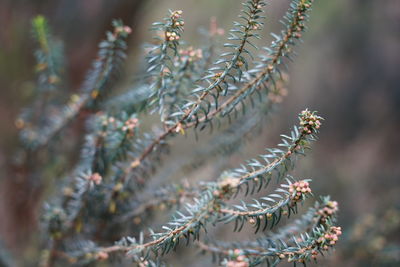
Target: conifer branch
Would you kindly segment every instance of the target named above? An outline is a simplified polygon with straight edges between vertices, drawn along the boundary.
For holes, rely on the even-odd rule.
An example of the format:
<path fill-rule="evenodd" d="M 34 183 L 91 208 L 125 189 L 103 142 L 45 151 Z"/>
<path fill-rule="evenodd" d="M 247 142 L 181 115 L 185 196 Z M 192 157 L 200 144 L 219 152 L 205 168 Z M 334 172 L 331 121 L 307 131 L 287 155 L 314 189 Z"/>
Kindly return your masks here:
<path fill-rule="evenodd" d="M 178 51 L 179 41 L 184 28 L 184 22 L 182 18 L 182 13 L 181 9 L 176 11 L 170 12 L 169 16 L 164 19 L 165 23 L 159 22 L 153 23 L 153 30 L 157 31 L 160 36 L 153 37 L 161 44 L 151 46 L 147 59 L 149 66 L 147 70 L 148 74 L 154 78 L 150 86 L 152 92 L 149 105 L 153 106 L 157 104 L 156 109 L 158 109 L 161 115 L 161 119 L 164 120 L 165 116 L 165 99 L 171 88 L 173 81 L 172 71 L 174 67 L 174 61 L 170 58 L 178 55 Z M 172 50 L 172 56 L 170 50 Z"/>
<path fill-rule="evenodd" d="M 125 171 L 127 174 L 139 166 L 142 161 L 155 149 L 157 145 L 169 136 L 177 132 L 182 132 L 183 134 L 185 130 L 196 126 L 200 123 L 209 121 L 218 114 L 222 112 L 232 104 L 236 105 L 239 101 L 243 100 L 242 96 L 247 95 L 253 90 L 258 88 L 269 79 L 280 63 L 281 56 L 287 56 L 286 53 L 295 39 L 300 37 L 300 34 L 304 29 L 303 21 L 305 20 L 307 11 L 310 10 L 312 1 L 294 0 L 291 5 L 291 9 L 287 16 L 290 23 L 283 35 L 272 45 L 273 49 L 271 53 L 272 59 L 268 59 L 269 64 L 254 78 L 248 82 L 239 90 L 220 105 L 216 105 L 216 109 L 209 112 L 205 112 L 204 116 L 200 118 L 193 116 L 209 93 L 211 89 L 201 90 L 202 92 L 197 101 L 191 105 L 185 112 L 179 112 L 174 115 L 182 115 L 182 117 L 174 124 L 168 128 L 153 141 L 143 152 L 139 157 L 135 159 Z M 217 86 L 223 81 L 221 77 L 225 78 L 228 74 L 225 70 L 216 81 L 208 87 Z M 233 67 L 233 64 L 229 64 L 230 68 L 227 68 L 228 72 Z M 238 58 L 237 56 L 232 59 L 237 62 Z M 196 118 L 193 121 L 192 117 Z"/>
<path fill-rule="evenodd" d="M 316 261 L 318 253 L 323 255 L 323 252 L 328 250 L 334 246 L 338 240 L 338 238 L 342 233 L 341 228 L 334 226 L 336 219 L 337 206 L 327 198 L 322 198 L 322 202 L 316 202 L 315 208 L 311 208 L 307 214 L 311 218 L 307 218 L 309 224 L 305 224 L 311 228 L 304 232 L 290 232 L 290 239 L 285 240 L 280 238 L 265 237 L 252 242 L 245 241 L 232 243 L 216 241 L 211 241 L 207 243 L 197 242 L 202 251 L 210 252 L 214 255 L 219 255 L 228 265 L 232 264 L 246 263 L 246 266 L 254 266 L 265 263 L 269 266 L 273 266 L 286 259 L 289 262 L 295 262 L 304 263 L 312 260 Z M 330 210 L 330 215 L 326 214 L 326 210 Z"/>
<path fill-rule="evenodd" d="M 36 51 L 35 55 L 37 63 L 36 68 L 37 73 L 38 71 L 38 92 L 43 92 L 52 91 L 58 88 L 61 82 L 61 77 L 64 67 L 64 56 L 63 45 L 55 40 L 50 31 L 48 23 L 46 19 L 42 16 L 38 16 L 32 21 L 33 29 L 33 33 L 35 38 L 39 45 L 40 49 Z"/>
<path fill-rule="evenodd" d="M 298 213 L 298 205 L 312 195 L 308 180 L 298 180 L 289 175 L 300 155 L 304 155 L 320 128 L 322 118 L 307 109 L 299 114 L 300 125 L 294 127 L 289 135 L 283 135 L 279 145 L 233 169 L 223 172 L 217 179 L 196 184 L 185 182 L 170 185 L 166 178 L 172 174 L 171 170 L 181 170 L 194 163 L 195 167 L 187 168 L 186 175 L 192 176 L 194 168 L 200 166 L 221 153 L 230 154 L 237 151 L 241 145 L 282 100 L 286 93 L 282 85 L 287 79 L 283 71 L 287 60 L 292 60 L 293 48 L 301 38 L 313 0 L 293 0 L 283 20 L 284 28 L 279 35 L 272 34 L 275 40 L 260 52 L 254 41 L 261 38 L 259 31 L 264 25 L 263 9 L 266 4 L 265 0 L 244 0 L 244 8 L 229 34 L 224 53 L 217 53 L 212 44 L 204 49 L 181 42 L 184 23 L 181 10 L 171 11 L 162 23 L 153 23 L 153 30 L 157 30 L 156 42 L 148 47 L 146 75 L 135 75 L 135 83 L 125 92 L 109 99 L 109 95 L 122 69 L 126 48 L 126 39 L 131 29 L 118 21 L 113 22 L 114 29 L 100 45 L 98 55 L 79 92 L 71 96 L 67 104 L 60 108 L 58 104 L 62 87 L 62 50 L 51 35 L 44 17 L 34 19 L 34 32 L 39 45 L 38 60 L 38 88 L 40 97 L 33 108 L 34 112 L 24 112 L 16 124 L 21 130 L 21 137 L 31 152 L 45 146 L 75 119 L 84 114 L 87 122 L 81 153 L 76 165 L 56 186 L 63 191 L 45 205 L 43 213 L 43 235 L 42 266 L 69 264 L 85 265 L 105 261 L 112 263 L 121 256 L 139 266 L 165 266 L 161 257 L 177 247 L 182 240 L 186 240 L 187 245 L 200 240 L 200 236 L 212 226 L 231 223 L 234 231 L 241 231 L 246 224 L 266 235 L 256 241 L 228 242 L 215 241 L 197 242 L 203 252 L 211 252 L 219 262 L 228 266 L 253 266 L 264 263 L 274 266 L 283 260 L 305 263 L 335 245 L 341 233 L 340 227 L 335 226 L 337 203 L 324 198 L 299 219 L 281 228 L 277 227 L 283 217 L 291 217 Z M 193 129 L 196 134 L 207 127 L 213 132 L 216 127 L 218 132 L 208 145 L 201 148 L 191 148 L 192 156 L 185 158 L 183 163 L 173 164 L 155 174 L 163 177 L 163 187 L 159 189 L 147 182 L 157 168 L 162 155 L 170 149 L 169 138 Z M 157 233 L 150 229 L 144 232 L 141 226 L 150 223 L 155 211 L 175 211 L 171 220 Z M 160 126 L 147 121 L 146 111 L 157 111 L 161 116 Z M 213 19 L 209 33 L 210 37 L 223 34 Z M 129 233 L 132 237 L 125 237 L 110 246 L 103 246 Z M 276 190 L 269 190 L 272 181 L 276 181 Z M 227 157 L 217 161 L 226 165 Z M 252 106 L 252 113 L 247 112 L 248 106 Z M 250 195 L 254 198 L 250 201 L 245 199 Z M 217 61 L 209 66 L 215 56 Z M 259 54 L 256 62 L 255 52 Z"/>
<path fill-rule="evenodd" d="M 191 118 L 184 123 L 184 129 L 196 126 L 200 123 L 207 122 L 217 115 L 221 113 L 221 116 L 225 116 L 231 112 L 237 104 L 244 100 L 244 98 L 250 94 L 255 90 L 262 88 L 263 84 L 266 88 L 268 86 L 264 85 L 270 80 L 272 75 L 278 70 L 278 65 L 281 65 L 281 57 L 289 57 L 290 51 L 290 45 L 293 45 L 295 40 L 301 38 L 301 32 L 305 29 L 303 21 L 307 18 L 307 13 L 311 8 L 312 1 L 308 0 L 294 0 L 291 4 L 291 8 L 285 17 L 288 23 L 286 31 L 283 31 L 281 36 L 274 36 L 277 40 L 272 43 L 271 48 L 266 48 L 270 55 L 261 66 L 263 67 L 250 71 L 257 73 L 255 77 L 245 82 L 242 88 L 238 90 L 231 96 L 224 101 L 221 105 L 217 106 L 213 111 L 206 113 L 201 117 L 191 121 Z"/>
<path fill-rule="evenodd" d="M 187 204 L 186 208 L 188 215 L 178 212 L 173 221 L 169 223 L 173 228 L 165 226 L 165 232 L 152 234 L 154 240 L 144 243 L 142 241 L 138 243 L 135 239 L 130 239 L 131 244 L 125 245 L 117 245 L 100 249 L 101 252 L 108 253 L 120 251 L 136 254 L 149 249 L 157 255 L 159 250 L 163 254 L 167 252 L 178 244 L 180 237 L 185 237 L 189 243 L 191 235 L 194 240 L 198 240 L 201 229 L 205 228 L 207 224 L 213 224 L 219 222 L 229 222 L 236 218 L 236 224 L 235 229 L 241 230 L 244 221 L 241 217 L 250 217 L 250 223 L 256 224 L 257 230 L 260 228 L 260 216 L 268 220 L 272 219 L 272 226 L 278 222 L 281 216 L 284 206 L 288 206 L 288 210 L 293 210 L 297 202 L 303 200 L 307 194 L 311 192 L 308 187 L 307 181 L 297 182 L 293 184 L 288 180 L 289 184 L 283 186 L 276 191 L 282 194 L 272 194 L 263 199 L 274 204 L 266 204 L 256 201 L 256 205 L 252 204 L 241 206 L 235 206 L 241 211 L 236 211 L 225 207 L 225 201 L 236 192 L 237 192 L 241 185 L 264 174 L 272 168 L 279 166 L 278 162 L 288 157 L 294 152 L 296 148 L 299 150 L 299 145 L 304 145 L 304 141 L 308 135 L 312 135 L 318 131 L 321 118 L 314 113 L 306 110 L 299 114 L 302 133 L 298 132 L 298 138 L 290 145 L 287 141 L 285 145 L 288 149 L 288 152 L 281 151 L 281 157 L 264 166 L 259 163 L 256 164 L 252 163 L 248 164 L 253 168 L 250 172 L 245 171 L 239 177 L 223 175 L 218 182 L 214 182 L 206 183 L 206 188 L 201 192 L 200 197 L 194 200 L 194 204 Z M 258 210 L 249 211 L 248 207 L 254 207 Z M 251 166 L 262 167 L 259 169 L 255 169 Z M 226 214 L 230 216 L 221 216 Z M 238 221 L 241 221 L 238 227 Z M 290 188 L 287 190 L 282 188 Z M 125 240 L 122 243 L 126 244 Z"/>
<path fill-rule="evenodd" d="M 50 114 L 45 125 L 40 125 L 32 127 L 28 127 L 22 119 L 19 120 L 21 127 L 21 138 L 28 146 L 34 149 L 45 145 L 74 119 L 86 108 L 91 109 L 95 108 L 97 104 L 107 91 L 111 89 L 113 83 L 121 70 L 122 64 L 126 56 L 124 52 L 126 49 L 125 39 L 131 30 L 128 26 L 123 26 L 120 21 L 113 21 L 114 33 L 107 32 L 107 40 L 102 41 L 99 46 L 98 58 L 94 62 L 79 95 L 75 94 L 71 96 L 70 100 L 58 113 Z M 47 42 L 43 41 L 46 48 Z"/>

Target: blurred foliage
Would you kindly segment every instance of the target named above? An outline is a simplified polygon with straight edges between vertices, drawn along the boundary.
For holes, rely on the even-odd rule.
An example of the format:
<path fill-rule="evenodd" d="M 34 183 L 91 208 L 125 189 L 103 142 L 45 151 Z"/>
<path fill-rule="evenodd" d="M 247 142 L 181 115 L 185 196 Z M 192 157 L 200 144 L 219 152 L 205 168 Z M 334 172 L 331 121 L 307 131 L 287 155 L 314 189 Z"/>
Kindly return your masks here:
<path fill-rule="evenodd" d="M 358 221 L 347 233 L 347 238 L 345 241 L 338 257 L 350 262 L 356 263 L 365 266 L 369 265 L 380 266 L 396 266 L 400 261 L 399 247 L 398 240 L 396 240 L 400 233 L 400 210 L 398 207 L 385 209 L 376 213 L 377 214 L 371 213 L 363 216 Z"/>

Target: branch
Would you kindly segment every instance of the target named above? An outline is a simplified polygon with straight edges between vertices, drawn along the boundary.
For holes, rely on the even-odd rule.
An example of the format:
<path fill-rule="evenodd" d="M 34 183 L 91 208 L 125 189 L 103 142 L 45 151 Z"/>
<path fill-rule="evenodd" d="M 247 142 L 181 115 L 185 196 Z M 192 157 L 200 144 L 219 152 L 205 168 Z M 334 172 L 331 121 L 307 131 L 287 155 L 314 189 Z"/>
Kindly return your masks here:
<path fill-rule="evenodd" d="M 316 260 L 318 254 L 323 254 L 323 252 L 335 246 L 339 237 L 342 233 L 340 227 L 333 226 L 336 220 L 337 207 L 337 203 L 329 200 L 326 196 L 322 201 L 315 203 L 315 208 L 311 208 L 307 214 L 308 217 L 306 226 L 310 228 L 304 232 L 297 232 L 286 233 L 291 236 L 291 240 L 285 240 L 278 237 L 265 237 L 252 242 L 244 241 L 228 243 L 228 242 L 213 241 L 205 243 L 201 242 L 197 243 L 202 251 L 213 253 L 214 257 L 218 254 L 227 264 L 227 266 L 235 266 L 241 262 L 244 266 L 255 266 L 264 263 L 274 266 L 284 259 L 290 262 L 297 262 L 304 263 L 311 260 Z"/>
<path fill-rule="evenodd" d="M 232 104 L 236 105 L 242 96 L 246 96 L 254 90 L 257 89 L 264 83 L 270 79 L 271 75 L 276 69 L 277 65 L 279 65 L 281 57 L 289 50 L 289 45 L 293 43 L 293 40 L 299 37 L 299 32 L 303 31 L 304 29 L 302 22 L 305 18 L 306 13 L 311 7 L 311 1 L 301 0 L 302 1 L 295 0 L 296 6 L 291 11 L 288 16 L 288 18 L 291 22 L 281 38 L 279 38 L 280 42 L 274 42 L 272 46 L 274 49 L 272 53 L 272 59 L 267 61 L 271 63 L 266 66 L 264 70 L 261 70 L 257 76 L 247 83 L 239 90 L 222 104 L 217 107 L 212 112 L 207 112 L 203 117 L 199 118 L 194 114 L 198 110 L 204 99 L 208 96 L 210 89 L 201 90 L 202 92 L 197 101 L 184 106 L 188 106 L 184 112 L 177 112 L 174 116 L 178 116 L 182 115 L 180 119 L 151 142 L 144 150 L 141 155 L 134 160 L 132 162 L 125 171 L 126 174 L 130 173 L 133 169 L 137 168 L 146 157 L 167 137 L 183 130 L 194 127 L 203 122 L 209 121 L 218 114 L 225 110 L 228 106 Z M 226 71 L 214 82 L 207 88 L 212 88 L 219 85 L 222 81 L 221 77 L 224 78 L 228 75 Z M 125 182 L 127 175 L 121 180 Z"/>
<path fill-rule="evenodd" d="M 80 95 L 72 95 L 70 101 L 57 113 L 52 112 L 49 116 L 45 125 L 31 126 L 22 119 L 19 120 L 22 129 L 20 134 L 22 139 L 29 148 L 36 149 L 45 145 L 74 119 L 86 108 L 92 109 L 96 107 L 98 103 L 112 87 L 114 81 L 118 75 L 122 66 L 123 61 L 126 56 L 124 52 L 126 49 L 125 39 L 131 31 L 129 27 L 123 25 L 118 21 L 113 21 L 114 33 L 107 32 L 107 40 L 102 41 L 99 46 L 98 58 L 94 61 L 85 81 Z"/>
<path fill-rule="evenodd" d="M 306 110 L 299 114 L 300 124 L 303 125 L 299 134 L 300 139 L 294 140 L 294 143 L 284 145 L 289 148 L 287 152 L 281 152 L 282 155 L 279 160 L 275 160 L 269 164 L 245 173 L 238 177 L 222 177 L 219 182 L 211 182 L 206 184 L 206 189 L 200 194 L 200 198 L 194 200 L 194 205 L 186 204 L 187 215 L 177 212 L 176 216 L 173 221 L 169 223 L 172 228 L 166 226 L 162 227 L 167 231 L 160 233 L 152 233 L 154 240 L 146 243 L 141 240 L 138 242 L 132 238 L 128 240 L 122 240 L 121 244 L 99 250 L 106 253 L 119 251 L 123 251 L 135 254 L 151 248 L 152 251 L 156 253 L 161 249 L 162 255 L 178 245 L 180 237 L 184 236 L 189 243 L 191 235 L 195 241 L 199 238 L 200 230 L 204 228 L 204 230 L 207 223 L 213 223 L 240 218 L 240 216 L 256 217 L 258 223 L 260 219 L 259 215 L 264 215 L 266 219 L 271 219 L 270 213 L 275 214 L 272 218 L 274 222 L 278 216 L 275 212 L 281 213 L 283 206 L 290 204 L 292 209 L 298 201 L 302 201 L 309 192 L 307 181 L 292 184 L 289 179 L 288 191 L 281 188 L 276 191 L 286 195 L 286 199 L 280 195 L 272 194 L 264 200 L 275 203 L 267 208 L 264 208 L 265 204 L 257 203 L 256 208 L 262 208 L 262 210 L 252 211 L 238 212 L 225 208 L 224 202 L 244 184 L 279 166 L 282 161 L 288 159 L 296 149 L 300 145 L 304 145 L 304 142 L 299 141 L 307 138 L 306 136 L 311 135 L 318 131 L 321 118 Z M 220 214 L 229 214 L 230 216 L 222 218 Z M 281 198 L 285 200 L 277 201 L 272 198 Z M 243 210 L 243 206 L 238 208 Z M 255 166 L 260 167 L 257 163 Z M 257 226 L 259 229 L 260 222 Z"/>

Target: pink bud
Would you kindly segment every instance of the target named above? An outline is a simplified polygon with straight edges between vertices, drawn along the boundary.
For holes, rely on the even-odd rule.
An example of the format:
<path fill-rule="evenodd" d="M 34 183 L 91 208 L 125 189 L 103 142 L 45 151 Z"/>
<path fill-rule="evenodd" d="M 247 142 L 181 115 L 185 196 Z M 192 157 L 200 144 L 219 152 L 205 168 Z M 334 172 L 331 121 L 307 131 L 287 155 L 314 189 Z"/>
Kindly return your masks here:
<path fill-rule="evenodd" d="M 124 26 L 124 28 L 123 28 L 126 33 L 129 34 L 133 31 L 132 30 L 129 26 Z"/>

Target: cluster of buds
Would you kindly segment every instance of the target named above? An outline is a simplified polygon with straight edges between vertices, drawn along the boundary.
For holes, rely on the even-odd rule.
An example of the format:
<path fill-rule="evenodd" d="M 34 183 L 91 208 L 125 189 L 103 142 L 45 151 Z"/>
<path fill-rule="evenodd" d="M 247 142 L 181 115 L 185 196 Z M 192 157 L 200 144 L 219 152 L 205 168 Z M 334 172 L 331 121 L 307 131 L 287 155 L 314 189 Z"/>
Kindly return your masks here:
<path fill-rule="evenodd" d="M 126 131 L 130 134 L 132 135 L 134 133 L 134 129 L 137 127 L 138 123 L 138 119 L 136 118 L 131 118 L 127 120 L 124 124 L 124 126 L 122 126 L 122 131 Z"/>
<path fill-rule="evenodd" d="M 96 184 L 94 185 L 98 185 L 101 184 L 102 180 L 102 176 L 98 173 L 94 173 L 86 178 L 88 179 L 88 180 L 91 185 Z"/>
<path fill-rule="evenodd" d="M 173 11 L 171 15 L 171 19 L 174 21 L 177 21 L 181 19 L 183 12 L 182 10 L 175 10 L 177 11 Z"/>
<path fill-rule="evenodd" d="M 299 118 L 301 127 L 301 130 L 303 134 L 311 134 L 320 128 L 321 124 L 321 120 L 323 120 L 323 118 L 317 115 L 315 115 L 315 111 L 313 112 L 310 111 L 306 109 L 299 114 Z"/>
<path fill-rule="evenodd" d="M 306 181 L 299 181 L 290 185 L 289 190 L 289 192 L 292 196 L 292 200 L 294 203 L 303 200 L 305 195 L 311 193 L 311 188 L 309 187 L 309 183 Z"/>
<path fill-rule="evenodd" d="M 300 39 L 302 35 L 301 34 L 301 33 L 304 29 L 304 24 L 300 23 L 296 26 L 295 31 L 297 32 L 294 35 L 295 38 Z M 301 17 L 302 16 L 298 17 L 301 18 Z"/>
<path fill-rule="evenodd" d="M 165 32 L 165 37 L 167 41 L 178 41 L 180 38 L 179 32 L 182 31 L 183 31 L 184 22 L 181 16 L 183 12 L 181 11 L 183 10 L 176 10 L 171 13 L 171 25 L 169 29 Z"/>
<path fill-rule="evenodd" d="M 340 235 L 342 234 L 341 227 L 331 226 L 328 232 L 326 233 L 322 236 L 317 239 L 317 243 L 325 250 L 329 249 L 328 248 L 328 246 L 332 246 L 335 245 L 338 240 Z"/>
<path fill-rule="evenodd" d="M 265 4 L 263 1 L 259 0 L 254 0 L 256 1 L 251 1 L 253 2 L 252 5 L 254 9 L 250 12 L 254 15 L 257 14 L 262 9 Z M 260 30 L 262 25 L 255 20 L 251 21 L 249 21 L 250 29 L 253 30 Z"/>
<path fill-rule="evenodd" d="M 307 1 L 303 1 L 303 3 L 301 7 L 301 12 L 304 12 L 311 8 L 311 4 L 313 3 L 313 0 L 305 0 Z M 304 20 L 303 18 L 302 20 Z"/>
<path fill-rule="evenodd" d="M 180 37 L 176 32 L 172 31 L 168 31 L 164 34 L 166 35 L 166 40 L 169 41 L 176 41 L 180 39 Z"/>
<path fill-rule="evenodd" d="M 315 259 L 317 258 L 318 252 L 317 250 L 312 250 L 311 255 L 312 259 L 316 260 Z"/>
<path fill-rule="evenodd" d="M 305 28 L 304 23 L 306 17 L 305 14 L 306 11 L 311 8 L 311 4 L 313 2 L 310 0 L 308 1 L 303 1 L 297 12 L 296 16 L 298 19 L 297 23 L 296 24 L 292 30 L 291 36 L 292 36 L 295 38 L 300 39 L 302 35 L 301 33 L 304 29 Z"/>
<path fill-rule="evenodd" d="M 232 257 L 233 259 L 226 262 L 226 267 L 246 267 L 250 266 L 249 263 L 248 258 L 244 255 L 243 251 L 239 249 L 234 249 L 236 250 L 231 251 Z"/>
<path fill-rule="evenodd" d="M 180 49 L 179 52 L 181 59 L 186 60 L 189 62 L 197 61 L 198 60 L 203 58 L 203 54 L 201 49 L 195 49 L 191 46 L 187 48 L 189 49 Z"/>
<path fill-rule="evenodd" d="M 253 22 L 251 22 L 250 25 L 249 24 L 251 30 L 260 30 L 261 28 L 261 24 L 255 21 Z"/>
<path fill-rule="evenodd" d="M 317 213 L 323 217 L 324 218 L 329 217 L 334 214 L 338 211 L 338 205 L 337 201 L 328 201 L 326 205 L 323 208 L 319 209 Z"/>
<path fill-rule="evenodd" d="M 119 26 L 121 27 L 116 27 L 114 31 L 116 35 L 117 34 L 129 34 L 133 31 L 132 30 L 129 26 Z"/>
<path fill-rule="evenodd" d="M 108 41 L 114 42 L 115 41 L 119 38 L 122 37 L 124 38 L 128 36 L 132 31 L 132 29 L 128 26 L 123 25 L 122 23 L 118 21 L 114 21 L 113 24 L 114 28 L 114 32 L 113 33 L 108 35 Z"/>

